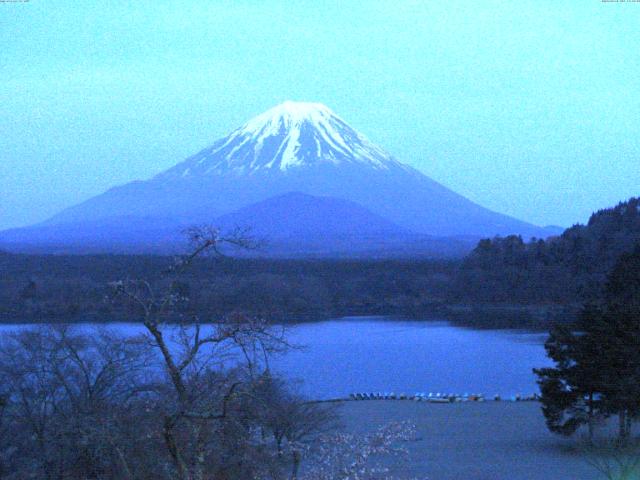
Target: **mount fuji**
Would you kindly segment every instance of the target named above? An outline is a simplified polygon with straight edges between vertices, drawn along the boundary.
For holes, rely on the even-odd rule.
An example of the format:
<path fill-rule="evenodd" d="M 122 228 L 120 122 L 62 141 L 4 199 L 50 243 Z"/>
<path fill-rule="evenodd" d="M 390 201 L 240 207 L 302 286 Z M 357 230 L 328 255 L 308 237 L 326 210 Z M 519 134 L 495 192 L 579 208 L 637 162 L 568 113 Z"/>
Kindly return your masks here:
<path fill-rule="evenodd" d="M 377 244 L 387 238 L 406 239 L 416 246 L 422 240 L 437 237 L 473 238 L 511 234 L 544 237 L 557 233 L 487 209 L 454 192 L 398 160 L 351 127 L 330 109 L 322 104 L 287 101 L 257 116 L 225 137 L 171 168 L 146 181 L 136 181 L 117 187 L 61 212 L 43 223 L 30 227 L 0 232 L 0 245 L 22 245 L 78 248 L 91 246 L 91 250 L 126 250 L 134 244 L 140 249 L 152 250 L 175 242 L 179 231 L 186 226 L 198 223 L 228 224 L 231 219 L 250 219 L 256 229 L 288 238 L 291 243 L 304 242 L 315 235 L 314 242 L 324 243 L 331 251 L 331 241 L 358 242 L 358 231 L 367 223 L 367 238 L 378 232 Z M 296 238 L 296 229 L 292 222 L 281 222 L 282 230 L 267 227 L 277 218 L 283 218 L 283 212 L 290 212 L 290 218 L 301 218 L 299 210 L 304 210 L 305 238 Z M 285 195 L 284 200 L 267 201 Z"/>

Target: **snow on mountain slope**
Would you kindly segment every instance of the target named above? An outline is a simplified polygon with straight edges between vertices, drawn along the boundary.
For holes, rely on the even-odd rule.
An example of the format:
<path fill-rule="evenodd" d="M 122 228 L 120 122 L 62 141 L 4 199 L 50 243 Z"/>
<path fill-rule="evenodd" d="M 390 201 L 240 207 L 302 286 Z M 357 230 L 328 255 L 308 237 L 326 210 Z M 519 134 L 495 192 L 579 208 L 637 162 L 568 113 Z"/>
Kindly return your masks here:
<path fill-rule="evenodd" d="M 206 175 L 234 172 L 240 174 L 250 174 L 259 171 L 277 170 L 283 172 L 293 168 L 323 163 L 338 165 L 342 163 L 361 164 L 377 169 L 404 168 L 402 164 L 348 125 L 329 108 L 319 103 L 295 102 L 287 101 L 257 116 L 218 142 L 158 176 L 159 179 L 169 179 L 177 177 L 190 178 Z"/>

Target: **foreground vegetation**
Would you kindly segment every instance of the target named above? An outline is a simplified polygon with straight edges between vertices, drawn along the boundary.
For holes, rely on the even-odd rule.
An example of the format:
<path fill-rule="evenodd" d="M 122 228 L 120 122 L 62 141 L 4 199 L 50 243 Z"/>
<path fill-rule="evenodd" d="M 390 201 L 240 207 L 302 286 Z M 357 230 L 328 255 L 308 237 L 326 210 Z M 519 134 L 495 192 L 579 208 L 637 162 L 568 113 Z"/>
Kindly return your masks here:
<path fill-rule="evenodd" d="M 588 432 L 583 450 L 587 460 L 606 478 L 612 480 L 630 480 L 640 475 L 640 440 L 632 437 L 633 427 L 640 417 L 640 244 L 633 252 L 620 256 L 601 289 L 604 293 L 603 297 L 585 305 L 580 314 L 578 324 L 572 328 L 560 325 L 554 327 L 545 345 L 548 355 L 556 365 L 551 368 L 535 369 L 541 392 L 542 411 L 549 431 L 566 436 L 574 435 L 585 427 Z M 611 416 L 618 418 L 618 432 L 616 437 L 597 438 L 597 431 L 607 426 Z"/>

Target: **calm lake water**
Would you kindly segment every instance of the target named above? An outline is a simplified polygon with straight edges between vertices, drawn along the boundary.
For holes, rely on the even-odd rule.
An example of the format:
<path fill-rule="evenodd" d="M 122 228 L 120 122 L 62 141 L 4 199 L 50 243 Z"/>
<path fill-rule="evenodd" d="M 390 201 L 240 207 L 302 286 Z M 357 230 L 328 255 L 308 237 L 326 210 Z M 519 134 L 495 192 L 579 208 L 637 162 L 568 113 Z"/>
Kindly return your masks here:
<path fill-rule="evenodd" d="M 474 330 L 452 326 L 446 322 L 397 320 L 385 318 L 347 318 L 297 326 L 289 332 L 289 338 L 295 343 L 308 345 L 305 350 L 292 352 L 275 362 L 276 368 L 291 378 L 305 379 L 299 388 L 310 396 L 327 398 L 345 396 L 352 392 L 389 392 L 413 394 L 417 392 L 466 393 L 511 396 L 517 393 L 528 394 L 539 391 L 531 368 L 550 365 L 543 347 L 544 335 L 510 331 Z"/>
<path fill-rule="evenodd" d="M 292 343 L 305 347 L 272 360 L 272 368 L 298 383 L 296 389 L 312 398 L 332 398 L 345 396 L 352 392 L 389 392 L 413 394 L 417 392 L 466 393 L 482 393 L 489 396 L 497 394 L 507 398 L 517 393 L 528 394 L 538 391 L 531 368 L 550 365 L 543 348 L 544 335 L 502 330 L 475 330 L 453 326 L 447 322 L 402 320 L 385 317 L 354 317 L 288 326 L 288 338 Z M 134 324 L 114 324 L 112 328 L 125 333 L 138 333 L 142 326 Z M 23 327 L 7 325 L 0 327 L 0 332 Z"/>

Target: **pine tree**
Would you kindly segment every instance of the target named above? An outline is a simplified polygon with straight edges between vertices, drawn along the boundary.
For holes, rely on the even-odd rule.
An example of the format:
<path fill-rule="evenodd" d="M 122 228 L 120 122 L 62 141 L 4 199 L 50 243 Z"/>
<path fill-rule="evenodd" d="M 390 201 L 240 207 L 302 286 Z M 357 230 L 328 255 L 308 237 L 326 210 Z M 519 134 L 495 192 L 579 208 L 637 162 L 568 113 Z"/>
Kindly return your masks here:
<path fill-rule="evenodd" d="M 640 247 L 632 253 L 621 256 L 607 279 L 605 298 L 601 306 L 586 306 L 580 316 L 577 334 L 564 328 L 553 331 L 545 346 L 548 355 L 556 364 L 554 368 L 536 369 L 542 396 L 543 411 L 550 431 L 568 435 L 574 433 L 581 425 L 588 424 L 591 434 L 594 419 L 616 414 L 619 419 L 619 438 L 624 441 L 629 437 L 631 425 L 634 418 L 640 417 Z"/>
<path fill-rule="evenodd" d="M 601 320 L 607 327 L 603 357 L 606 361 L 603 367 L 607 380 L 602 389 L 604 402 L 609 411 L 619 416 L 619 436 L 622 441 L 629 437 L 632 420 L 640 416 L 640 246 L 633 253 L 622 255 L 609 275 L 606 288 L 606 307 Z"/>
<path fill-rule="evenodd" d="M 556 327 L 545 344 L 548 356 L 556 363 L 555 368 L 533 369 L 539 378 L 538 383 L 541 390 L 542 409 L 548 427 L 552 432 L 571 436 L 581 425 L 587 425 L 591 437 L 595 421 L 607 415 L 603 407 L 598 391 L 600 368 L 596 344 L 587 341 L 583 336 L 575 334 L 565 327 Z"/>

